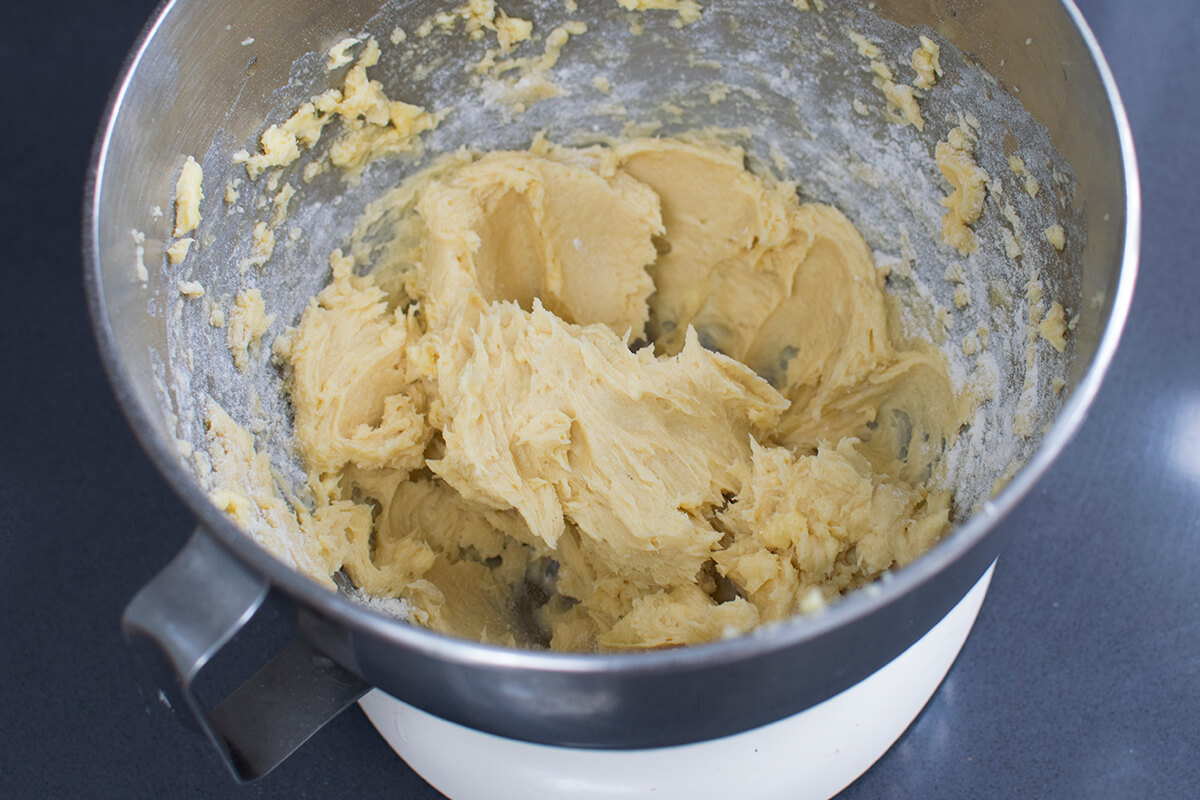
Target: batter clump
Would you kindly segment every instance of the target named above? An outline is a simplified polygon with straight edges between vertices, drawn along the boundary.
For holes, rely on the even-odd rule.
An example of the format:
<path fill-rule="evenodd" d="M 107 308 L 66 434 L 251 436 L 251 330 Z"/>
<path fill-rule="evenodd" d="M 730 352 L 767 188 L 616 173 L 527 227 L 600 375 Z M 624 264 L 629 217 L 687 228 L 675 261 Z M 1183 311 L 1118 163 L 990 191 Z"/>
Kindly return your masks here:
<path fill-rule="evenodd" d="M 581 651 L 659 647 L 706 642 L 806 611 L 917 557 L 947 530 L 950 495 L 937 487 L 939 459 L 963 419 L 942 358 L 928 343 L 904 340 L 889 320 L 887 295 L 866 243 L 848 220 L 832 206 L 799 203 L 793 188 L 747 172 L 741 151 L 677 140 L 649 139 L 574 150 L 539 141 L 527 152 L 493 152 L 413 177 L 397 229 L 415 245 L 406 263 L 364 274 L 339 251 L 332 258 L 333 278 L 275 350 L 291 366 L 290 397 L 316 508 L 301 521 L 318 563 L 344 572 L 363 592 L 405 600 L 412 621 L 442 632 L 494 643 Z"/>

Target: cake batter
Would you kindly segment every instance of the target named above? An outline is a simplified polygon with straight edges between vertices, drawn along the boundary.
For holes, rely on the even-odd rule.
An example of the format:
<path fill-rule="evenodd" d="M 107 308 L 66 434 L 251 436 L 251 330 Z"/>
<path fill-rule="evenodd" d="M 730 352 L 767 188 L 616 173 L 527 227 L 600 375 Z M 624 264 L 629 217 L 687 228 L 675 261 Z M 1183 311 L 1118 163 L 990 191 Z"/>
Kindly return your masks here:
<path fill-rule="evenodd" d="M 345 572 L 360 590 L 406 601 L 412 621 L 440 631 L 494 643 L 583 651 L 671 646 L 710 641 L 809 610 L 918 556 L 948 528 L 950 495 L 937 487 L 939 458 L 964 420 L 941 355 L 929 344 L 904 340 L 890 321 L 882 277 L 856 228 L 833 206 L 799 202 L 792 187 L 750 173 L 740 150 L 671 139 L 645 139 L 575 150 L 537 141 L 529 151 L 490 153 L 412 177 L 402 229 L 419 244 L 398 274 L 371 273 L 338 250 L 331 259 L 333 279 L 274 350 L 291 368 L 290 397 L 316 508 L 300 519 L 316 565 Z"/>

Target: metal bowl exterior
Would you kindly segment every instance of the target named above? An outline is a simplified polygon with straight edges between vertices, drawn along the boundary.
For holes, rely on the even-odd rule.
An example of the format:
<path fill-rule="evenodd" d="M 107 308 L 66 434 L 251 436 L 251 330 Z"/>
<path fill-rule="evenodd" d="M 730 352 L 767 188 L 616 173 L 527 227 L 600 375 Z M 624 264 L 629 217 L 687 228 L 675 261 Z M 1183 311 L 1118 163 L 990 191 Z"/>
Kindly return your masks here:
<path fill-rule="evenodd" d="M 246 137 L 267 110 L 271 92 L 247 90 L 281 84 L 293 54 L 317 48 L 330 31 L 354 30 L 377 10 L 377 2 L 186 2 L 175 0 L 162 5 L 131 53 L 98 135 L 85 198 L 84 229 L 85 281 L 98 342 L 113 388 L 141 444 L 208 533 L 228 552 L 296 602 L 306 636 L 338 663 L 396 697 L 449 720 L 511 738 L 568 746 L 623 748 L 666 746 L 717 737 L 777 720 L 824 700 L 869 675 L 903 651 L 949 611 L 1000 552 L 1004 518 L 1037 481 L 1077 430 L 1111 360 L 1132 298 L 1140 231 L 1140 197 L 1132 139 L 1115 85 L 1098 47 L 1076 8 L 1068 2 L 881 2 L 878 13 L 908 24 L 929 25 L 1020 91 L 1020 100 L 1047 128 L 1076 171 L 1089 231 L 1082 286 L 1104 290 L 1107 303 L 1079 331 L 1070 399 L 1036 455 L 995 499 L 926 555 L 870 590 L 858 592 L 820 614 L 726 641 L 685 649 L 635 654 L 579 655 L 511 650 L 455 639 L 387 619 L 323 589 L 279 562 L 238 529 L 180 465 L 169 429 L 154 394 L 152 350 L 165 344 L 164 321 L 144 314 L 144 302 L 130 292 L 123 243 L 132 209 L 146 209 L 170 194 L 180 154 L 207 150 L 218 123 L 234 126 L 233 135 Z M 207 35 L 217 23 L 253 30 L 280 57 L 250 60 L 234 46 L 218 45 Z M 214 120 L 211 108 L 230 108 L 237 102 L 240 120 Z M 429 3 L 413 3 L 415 16 L 426 15 Z M 1026 46 L 1023 31 L 1044 31 Z"/>

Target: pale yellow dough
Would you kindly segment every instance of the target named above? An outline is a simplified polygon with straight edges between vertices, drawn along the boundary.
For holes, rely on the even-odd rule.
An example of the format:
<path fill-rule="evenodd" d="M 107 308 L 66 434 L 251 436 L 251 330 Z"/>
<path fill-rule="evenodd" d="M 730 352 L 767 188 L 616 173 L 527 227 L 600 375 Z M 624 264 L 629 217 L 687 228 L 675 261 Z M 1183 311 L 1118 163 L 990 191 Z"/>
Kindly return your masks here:
<path fill-rule="evenodd" d="M 194 242 L 194 238 L 189 237 L 177 240 L 165 250 L 169 261 L 173 264 L 178 264 L 184 261 L 188 253 L 191 246 Z"/>
<path fill-rule="evenodd" d="M 1061 224 L 1055 224 L 1048 227 L 1044 230 L 1044 235 L 1047 240 L 1056 250 L 1061 252 L 1065 246 L 1065 231 Z"/>
<path fill-rule="evenodd" d="M 202 187 L 203 171 L 200 165 L 192 156 L 188 156 L 182 168 L 175 187 L 175 223 L 173 237 L 181 237 L 195 229 L 201 220 L 200 203 L 203 198 Z"/>
<path fill-rule="evenodd" d="M 235 296 L 233 308 L 229 316 L 229 324 L 227 328 L 227 342 L 237 369 L 245 371 L 249 362 L 249 348 L 257 344 L 274 319 L 274 316 L 266 314 L 264 302 L 258 289 L 248 289 L 240 292 Z"/>
<path fill-rule="evenodd" d="M 260 152 L 253 153 L 243 150 L 234 154 L 234 160 L 244 163 L 249 178 L 254 180 L 267 169 L 285 167 L 300 158 L 302 150 L 312 148 L 319 140 L 326 125 L 339 116 L 343 123 L 342 132 L 329 148 L 328 161 L 352 174 L 373 159 L 390 154 L 412 152 L 420 147 L 420 134 L 436 127 L 442 117 L 418 106 L 388 98 L 379 81 L 370 79 L 365 71 L 377 64 L 381 54 L 377 40 L 369 38 L 354 64 L 347 72 L 341 89 L 330 89 L 304 103 L 283 123 L 269 126 L 260 137 Z M 329 50 L 327 68 L 332 70 L 350 63 L 349 49 L 357 45 L 359 40 L 348 37 Z M 182 235 L 177 225 L 175 236 Z"/>
<path fill-rule="evenodd" d="M 913 87 L 895 81 L 895 77 L 892 70 L 885 60 L 879 47 L 861 34 L 849 29 L 846 33 L 862 55 L 870 60 L 870 67 L 874 74 L 873 83 L 889 103 L 889 111 L 893 121 L 902 124 L 909 124 L 920 130 L 924 130 L 924 121 L 915 97 Z"/>
<path fill-rule="evenodd" d="M 950 494 L 934 490 L 940 457 L 963 417 L 941 356 L 928 344 L 902 341 L 891 327 L 882 279 L 860 234 L 831 206 L 799 203 L 792 190 L 746 172 L 741 151 L 670 140 L 639 140 L 608 147 L 569 150 L 538 141 L 529 152 L 499 152 L 413 177 L 403 230 L 420 238 L 413 263 L 394 275 L 356 275 L 350 258 L 334 253 L 332 282 L 310 304 L 297 327 L 276 342 L 275 351 L 292 369 L 290 392 L 315 508 L 298 516 L 314 552 L 290 556 L 296 562 L 343 570 L 359 588 L 408 601 L 413 621 L 440 631 L 495 643 L 587 651 L 695 644 L 788 618 L 915 558 L 947 529 Z"/>
<path fill-rule="evenodd" d="M 948 211 L 943 217 L 942 233 L 944 243 L 955 248 L 960 254 L 965 256 L 975 251 L 979 245 L 974 232 L 970 226 L 977 222 L 983 211 L 986 194 L 986 183 L 991 177 L 976 162 L 973 154 L 976 141 L 975 131 L 965 120 L 950 131 L 946 139 L 937 143 L 935 147 L 936 165 L 953 188 L 952 193 L 941 201 Z"/>
<path fill-rule="evenodd" d="M 911 65 L 917 76 L 913 83 L 916 88 L 928 90 L 932 88 L 939 78 L 944 74 L 940 62 L 940 47 L 927 36 L 919 36 L 920 46 L 912 52 Z"/>
<path fill-rule="evenodd" d="M 690 24 L 699 20 L 702 13 L 702 8 L 698 0 L 616 0 L 619 6 L 630 11 L 664 10 L 673 11 L 679 13 L 679 19 L 682 24 Z"/>

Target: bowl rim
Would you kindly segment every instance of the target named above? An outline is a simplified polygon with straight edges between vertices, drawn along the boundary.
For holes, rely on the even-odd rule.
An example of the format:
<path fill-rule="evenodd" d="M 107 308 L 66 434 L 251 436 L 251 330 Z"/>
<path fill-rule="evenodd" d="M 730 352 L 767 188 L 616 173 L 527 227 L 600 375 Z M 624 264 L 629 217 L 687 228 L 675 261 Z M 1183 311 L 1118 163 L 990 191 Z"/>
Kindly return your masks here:
<path fill-rule="evenodd" d="M 1000 493 L 983 504 L 983 508 L 909 565 L 885 573 L 870 589 L 853 592 L 819 612 L 760 627 L 745 634 L 705 644 L 640 652 L 584 653 L 527 650 L 482 643 L 447 635 L 388 617 L 332 591 L 283 563 L 239 528 L 211 502 L 208 495 L 182 467 L 173 443 L 157 433 L 151 410 L 143 405 L 123 360 L 109 318 L 100 275 L 100 193 L 110 142 L 133 76 L 156 35 L 178 0 L 164 0 L 155 10 L 126 57 L 99 124 L 86 174 L 82 223 L 84 278 L 88 307 L 102 363 L 119 404 L 137 440 L 167 483 L 197 517 L 198 525 L 233 555 L 290 597 L 329 620 L 375 638 L 449 663 L 565 673 L 654 674 L 697 666 L 739 662 L 804 644 L 893 604 L 935 576 L 947 570 L 987 537 L 1030 491 L 1078 431 L 1112 361 L 1130 310 L 1137 274 L 1141 232 L 1141 194 L 1134 143 L 1127 115 L 1110 69 L 1094 35 L 1073 0 L 1058 0 L 1090 53 L 1104 89 L 1120 149 L 1125 199 L 1123 237 L 1117 287 L 1093 360 L 1031 458 Z"/>

